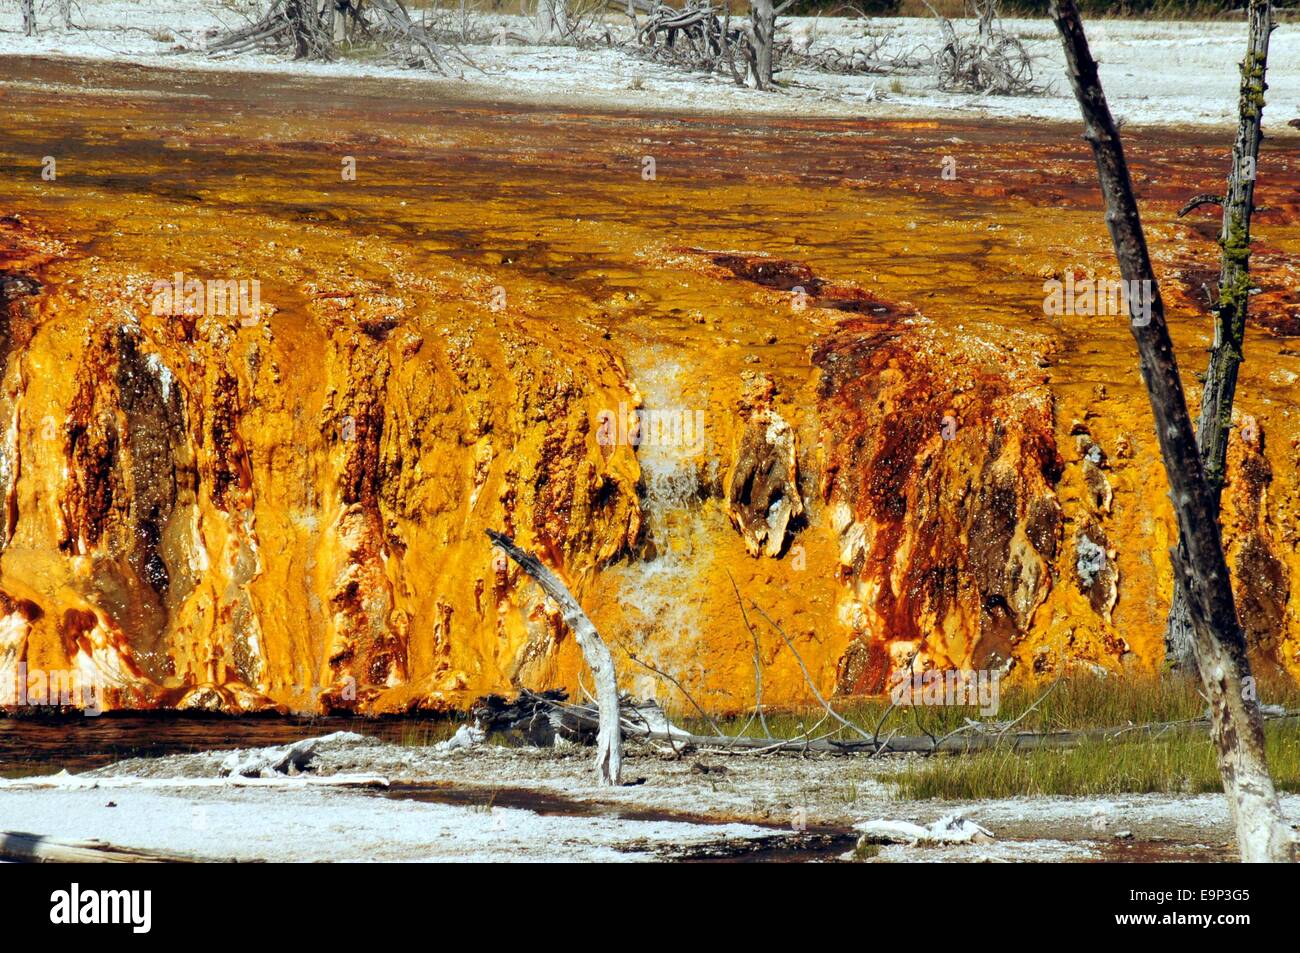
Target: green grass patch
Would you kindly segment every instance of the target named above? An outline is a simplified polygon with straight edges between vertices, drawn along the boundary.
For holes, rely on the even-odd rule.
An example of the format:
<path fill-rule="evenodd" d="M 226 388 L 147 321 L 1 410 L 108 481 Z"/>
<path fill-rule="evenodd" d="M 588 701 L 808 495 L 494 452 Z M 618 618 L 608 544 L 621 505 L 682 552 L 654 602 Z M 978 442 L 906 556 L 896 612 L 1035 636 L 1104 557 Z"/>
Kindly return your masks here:
<path fill-rule="evenodd" d="M 897 784 L 897 798 L 908 800 L 971 800 L 1029 796 L 1098 796 L 1140 793 L 1209 793 L 1223 790 L 1212 745 L 1204 730 L 1176 732 L 1161 738 L 1123 742 L 1090 740 L 1070 749 L 1013 752 L 1008 747 L 970 755 L 935 755 L 882 779 Z M 1291 721 L 1266 724 L 1266 742 L 1271 772 L 1279 791 L 1300 792 L 1300 724 Z"/>
<path fill-rule="evenodd" d="M 1053 688 L 1051 683 L 1002 685 L 996 714 L 986 716 L 972 706 L 942 706 L 892 707 L 888 696 L 833 700 L 839 715 L 871 736 L 878 732 L 882 741 L 894 732 L 900 736 L 945 735 L 974 720 L 992 729 L 1016 721 L 1014 731 L 1083 730 L 1180 721 L 1203 717 L 1207 708 L 1199 693 L 1199 681 L 1180 677 L 1102 677 L 1088 674 L 1064 677 Z M 818 705 L 806 708 L 766 713 L 767 726 L 775 739 L 800 738 L 826 714 Z M 1259 680 L 1260 701 L 1300 711 L 1300 688 L 1288 679 Z M 764 733 L 759 721 L 747 712 L 713 719 L 726 734 L 762 737 Z M 691 707 L 678 703 L 670 713 L 678 725 L 694 733 L 708 735 L 715 733 L 709 722 Z M 836 740 L 861 740 L 861 734 L 841 726 L 829 736 Z M 818 737 L 837 728 L 836 722 L 827 719 L 813 735 Z"/>
<path fill-rule="evenodd" d="M 404 747 L 419 747 L 430 746 L 449 739 L 454 735 L 459 725 L 451 720 L 439 720 L 437 721 L 422 721 L 403 725 L 397 743 Z"/>

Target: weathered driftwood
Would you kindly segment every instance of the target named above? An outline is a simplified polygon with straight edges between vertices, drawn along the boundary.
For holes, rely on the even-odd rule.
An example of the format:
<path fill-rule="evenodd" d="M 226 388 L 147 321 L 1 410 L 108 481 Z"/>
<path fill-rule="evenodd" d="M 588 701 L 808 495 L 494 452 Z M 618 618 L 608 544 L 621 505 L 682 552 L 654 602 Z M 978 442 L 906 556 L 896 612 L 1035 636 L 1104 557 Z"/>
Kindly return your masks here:
<path fill-rule="evenodd" d="M 217 777 L 181 777 L 161 779 L 135 776 L 46 775 L 13 779 L 0 779 L 0 787 L 9 790 L 53 789 L 60 790 L 73 790 L 146 788 L 187 789 L 223 789 L 233 787 L 282 788 L 301 787 L 388 787 L 387 777 L 375 774 L 330 774 L 326 775 L 270 773 L 266 776 L 246 776 L 233 774 Z"/>
<path fill-rule="evenodd" d="M 777 44 L 782 63 L 820 72 L 843 75 L 897 75 L 903 73 L 916 73 L 932 65 L 935 55 L 921 46 L 891 54 L 887 49 L 892 38 L 890 33 L 868 33 L 861 38 L 861 44 L 846 48 L 838 44 L 812 49 L 815 26 L 802 34 L 802 44 L 790 42 Z"/>
<path fill-rule="evenodd" d="M 1241 64 L 1238 125 L 1225 196 L 1216 199 L 1222 205 L 1221 266 L 1217 302 L 1214 307 L 1215 333 L 1202 393 L 1197 435 L 1205 477 L 1217 512 L 1226 476 L 1226 460 L 1239 366 L 1244 358 L 1244 340 L 1251 285 L 1249 271 L 1251 221 L 1259 151 L 1262 138 L 1262 116 L 1270 36 L 1274 26 L 1270 0 L 1251 0 L 1248 10 L 1248 37 L 1246 57 Z M 1176 588 L 1169 613 L 1166 640 L 1167 655 L 1177 666 L 1194 667 L 1191 620 L 1185 596 Z M 1179 213 L 1184 214 L 1197 204 L 1206 204 L 1216 196 L 1198 196 Z"/>
<path fill-rule="evenodd" d="M 273 44 L 288 36 L 292 28 L 289 17 L 282 0 L 277 0 L 262 18 L 256 22 L 229 32 L 224 36 L 214 40 L 207 46 L 208 54 L 225 53 L 238 53 L 257 46 Z"/>
<path fill-rule="evenodd" d="M 337 743 L 352 743 L 364 741 L 363 737 L 354 733 L 341 731 L 323 735 L 310 737 L 282 746 L 256 749 L 246 752 L 236 751 L 226 758 L 221 765 L 221 775 L 233 777 L 275 777 L 279 775 L 296 775 L 309 770 L 321 749 Z"/>
<path fill-rule="evenodd" d="M 646 14 L 646 21 L 638 23 L 635 42 L 639 55 L 656 62 L 686 70 L 730 75 L 736 85 L 745 86 L 751 79 L 756 88 L 767 89 L 771 87 L 779 52 L 788 49 L 788 43 L 779 49 L 771 45 L 765 50 L 758 49 L 765 39 L 774 42 L 775 14 L 768 5 L 771 23 L 764 12 L 762 21 L 768 33 L 756 32 L 753 18 L 742 26 L 733 29 L 729 8 L 714 5 L 710 0 L 693 0 L 682 8 L 636 0 L 628 9 L 635 22 L 637 10 Z M 760 15 L 755 7 L 754 16 Z"/>
<path fill-rule="evenodd" d="M 193 858 L 161 852 L 120 847 L 96 841 L 63 841 L 25 832 L 0 832 L 0 861 L 35 863 L 193 863 Z"/>
<path fill-rule="evenodd" d="M 423 26 L 414 22 L 409 15 L 400 0 L 366 0 L 367 6 L 359 9 L 374 9 L 378 18 L 378 32 L 394 41 L 403 41 L 420 50 L 427 56 L 432 67 L 443 73 L 447 72 L 444 58 Z"/>
<path fill-rule="evenodd" d="M 504 732 L 527 744 L 540 747 L 553 746 L 559 738 L 572 743 L 595 745 L 599 737 L 599 710 L 594 705 L 568 703 L 565 690 L 557 689 L 535 693 L 524 689 L 514 700 L 491 694 L 478 699 L 470 709 L 471 722 L 481 733 Z M 623 737 L 640 737 L 656 732 L 663 739 L 686 745 L 689 734 L 672 725 L 655 701 L 640 701 L 624 695 L 620 700 L 620 722 Z"/>
<path fill-rule="evenodd" d="M 569 741 L 594 744 L 597 732 L 596 720 L 579 719 L 568 714 L 564 706 L 568 693 L 561 689 L 536 693 L 525 691 L 513 699 L 494 694 L 477 699 L 469 713 L 471 721 L 483 732 L 501 732 L 514 735 L 526 744 L 538 747 L 554 746 L 557 737 Z"/>
<path fill-rule="evenodd" d="M 1183 389 L 1122 146 L 1073 0 L 1053 0 L 1050 11 L 1062 38 L 1069 77 L 1084 120 L 1084 137 L 1092 146 L 1106 208 L 1105 216 L 1123 279 L 1132 287 L 1148 288 L 1149 322 L 1146 308 L 1138 320 L 1138 301 L 1129 301 L 1134 318 L 1130 323 L 1140 356 L 1141 371 L 1149 396 L 1173 505 L 1184 547 L 1174 549 L 1175 574 L 1186 598 L 1192 622 L 1192 643 L 1211 712 L 1212 731 L 1225 791 L 1234 810 L 1240 853 L 1245 861 L 1290 861 L 1294 850 L 1290 830 L 1281 813 L 1265 755 L 1261 713 L 1253 694 L 1245 691 L 1250 668 L 1220 536 L 1217 507 L 1205 476 Z"/>
<path fill-rule="evenodd" d="M 572 630 L 595 680 L 599 711 L 596 764 L 600 784 L 617 785 L 621 783 L 622 746 L 620 728 L 620 702 L 612 656 L 607 646 L 581 606 L 555 574 L 531 554 L 521 549 L 505 534 L 487 529 L 487 536 L 526 572 L 560 608 L 565 622 Z"/>

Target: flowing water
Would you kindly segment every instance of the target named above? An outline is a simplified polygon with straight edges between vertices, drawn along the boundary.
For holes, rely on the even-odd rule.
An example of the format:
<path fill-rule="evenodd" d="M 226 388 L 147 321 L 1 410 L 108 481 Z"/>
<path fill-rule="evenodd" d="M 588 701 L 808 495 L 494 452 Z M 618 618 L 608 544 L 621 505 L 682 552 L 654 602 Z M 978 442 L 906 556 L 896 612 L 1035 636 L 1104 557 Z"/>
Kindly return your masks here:
<path fill-rule="evenodd" d="M 409 725 L 395 721 L 340 717 L 288 718 L 273 715 L 239 718 L 223 716 L 189 716 L 112 713 L 100 717 L 66 716 L 0 718 L 0 778 L 50 774 L 65 770 L 75 774 L 133 757 L 157 757 L 213 750 L 275 746 L 338 731 L 358 731 L 390 741 L 400 741 Z"/>

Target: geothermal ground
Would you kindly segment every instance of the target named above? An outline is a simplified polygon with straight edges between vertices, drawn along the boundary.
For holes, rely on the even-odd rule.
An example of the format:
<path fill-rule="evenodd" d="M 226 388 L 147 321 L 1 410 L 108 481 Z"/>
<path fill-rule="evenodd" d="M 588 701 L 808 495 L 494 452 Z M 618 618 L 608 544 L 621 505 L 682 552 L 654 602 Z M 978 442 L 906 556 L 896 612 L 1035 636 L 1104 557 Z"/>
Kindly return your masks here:
<path fill-rule="evenodd" d="M 123 760 L 101 768 L 65 752 L 53 763 L 70 764 L 78 773 L 0 779 L 0 814 L 10 830 L 42 832 L 59 843 L 99 842 L 174 858 L 251 861 L 570 861 L 574 860 L 980 862 L 1227 861 L 1234 857 L 1227 803 L 1220 794 L 1022 798 L 970 801 L 914 802 L 899 800 L 889 778 L 908 763 L 906 757 L 746 756 L 733 753 L 634 749 L 624 768 L 626 787 L 597 789 L 588 748 L 538 749 L 487 745 L 459 750 L 400 742 L 392 730 L 360 727 L 373 734 L 330 733 L 305 772 L 292 776 L 267 771 L 268 777 L 233 777 L 229 765 L 257 763 L 271 748 L 239 748 Z M 910 843 L 899 837 L 858 850 L 862 824 L 883 820 L 928 825 L 955 814 L 977 824 L 992 836 L 969 843 Z M 202 735 L 185 724 L 177 746 L 199 748 L 271 733 L 300 738 L 338 728 L 231 728 L 209 723 Z M 12 727 L 0 734 L 11 758 L 33 732 Z M 1289 818 L 1300 816 L 1300 796 L 1287 796 L 1282 803 Z M 103 727 L 108 732 L 128 733 L 131 727 Z"/>
<path fill-rule="evenodd" d="M 0 574 L 5 640 L 0 672 L 77 670 L 104 683 L 102 707 L 384 712 L 465 707 L 483 693 L 578 685 L 581 657 L 554 608 L 484 537 L 502 529 L 560 569 L 614 649 L 622 681 L 635 695 L 678 704 L 670 674 L 712 712 L 747 711 L 754 702 L 756 650 L 768 705 L 810 702 L 800 657 L 823 695 L 873 694 L 915 652 L 917 668 L 1002 669 L 1021 681 L 1077 670 L 1148 675 L 1161 667 L 1173 526 L 1147 405 L 1124 320 L 1045 307 L 1046 289 L 1114 274 L 1089 159 L 1072 126 L 586 113 L 407 97 L 390 81 L 352 80 L 346 92 L 314 79 L 8 59 L 0 230 L 7 269 Z M 1229 558 L 1257 666 L 1270 674 L 1297 670 L 1300 513 L 1297 321 L 1300 175 L 1291 139 L 1276 139 L 1261 155 L 1252 273 L 1263 289 L 1253 300 L 1224 515 Z M 1217 219 L 1205 212 L 1175 218 L 1184 200 L 1213 186 L 1225 144 L 1220 133 L 1145 129 L 1127 142 L 1191 400 L 1210 335 L 1204 288 L 1217 268 Z M 164 291 L 179 281 L 259 281 L 257 313 L 222 313 Z M 640 445 L 630 437 L 638 407 L 652 414 Z"/>

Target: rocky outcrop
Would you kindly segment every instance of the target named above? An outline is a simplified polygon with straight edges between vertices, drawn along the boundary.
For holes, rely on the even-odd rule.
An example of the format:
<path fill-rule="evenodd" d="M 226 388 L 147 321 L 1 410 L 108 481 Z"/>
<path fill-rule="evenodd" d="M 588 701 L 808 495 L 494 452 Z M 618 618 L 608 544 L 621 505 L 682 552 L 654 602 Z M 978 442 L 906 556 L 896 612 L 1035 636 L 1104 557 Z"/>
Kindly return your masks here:
<path fill-rule="evenodd" d="M 1159 662 L 1131 637 L 1133 614 L 1161 580 L 1124 570 L 1129 537 L 1151 538 L 1161 524 L 1128 500 L 1126 486 L 1151 484 L 1153 457 L 1138 455 L 1119 415 L 1087 411 L 1063 426 L 1050 380 L 1051 346 L 1032 334 L 996 345 L 940 328 L 912 309 L 822 281 L 801 265 L 723 258 L 726 272 L 772 295 L 806 294 L 819 330 L 809 351 L 810 390 L 799 390 L 798 375 L 746 369 L 724 383 L 707 430 L 721 457 L 660 445 L 654 487 L 643 478 L 637 442 L 596 433 L 615 407 L 629 414 L 643 402 L 622 357 L 599 334 L 461 300 L 456 322 L 429 319 L 420 296 L 457 300 L 444 285 L 396 299 L 382 284 L 347 278 L 303 283 L 252 320 L 222 314 L 152 314 L 140 275 L 103 271 L 72 294 L 43 277 L 36 236 L 9 233 L 10 260 L 30 267 L 4 276 L 4 389 L 0 396 L 0 679 L 26 667 L 79 672 L 103 685 L 105 707 L 391 711 L 465 704 L 488 691 L 575 684 L 582 663 L 554 606 L 481 540 L 483 529 L 501 527 L 562 572 L 618 646 L 625 679 L 654 658 L 713 707 L 727 708 L 751 686 L 755 637 L 737 625 L 736 587 L 760 597 L 839 695 L 880 691 L 908 668 L 992 669 L 1044 676 L 1079 664 L 1101 670 Z M 1293 619 L 1288 554 L 1296 530 L 1277 516 L 1295 497 L 1277 498 L 1261 425 L 1251 417 L 1233 447 L 1224 516 L 1243 618 L 1259 663 L 1284 667 Z M 803 693 L 803 673 L 781 641 L 757 636 L 768 701 L 786 704 Z M 1159 602 L 1146 610 L 1153 645 L 1161 622 Z M 60 376 L 43 372 L 54 354 L 73 370 Z M 1098 386 L 1088 406 L 1109 407 L 1112 398 Z"/>
<path fill-rule="evenodd" d="M 753 556 L 777 557 L 784 551 L 793 523 L 803 515 L 804 509 L 799 489 L 795 434 L 781 415 L 769 407 L 760 407 L 750 412 L 740 436 L 725 490 L 728 515 L 744 540 L 747 551 Z"/>
<path fill-rule="evenodd" d="M 1065 466 L 1055 444 L 1051 398 L 1042 376 L 999 349 L 975 352 L 935 328 L 853 320 L 844 322 L 816 348 L 825 458 L 821 489 L 838 542 L 840 573 L 847 587 L 838 614 L 855 631 L 855 640 L 840 662 L 838 690 L 851 693 L 879 692 L 898 666 L 981 669 L 1007 667 L 1054 584 L 1054 566 L 1061 543 L 1062 512 L 1053 488 Z"/>
<path fill-rule="evenodd" d="M 76 300 L 27 280 L 5 300 L 4 398 L 0 405 L 0 492 L 4 499 L 0 658 L 48 670 L 76 670 L 103 683 L 107 708 L 168 706 L 234 711 L 262 708 L 387 710 L 461 703 L 460 690 L 511 686 L 529 660 L 553 655 L 564 632 L 532 586 L 493 560 L 482 530 L 503 527 L 566 572 L 579 593 L 599 568 L 630 549 L 641 531 L 634 448 L 599 446 L 590 429 L 598 409 L 630 399 L 619 360 L 593 336 L 568 337 L 521 314 L 495 315 L 468 303 L 455 329 L 426 322 L 412 300 L 398 301 L 365 284 L 305 289 L 295 305 L 282 298 L 276 320 L 195 313 L 153 314 L 139 277 L 114 273 L 88 284 Z"/>

